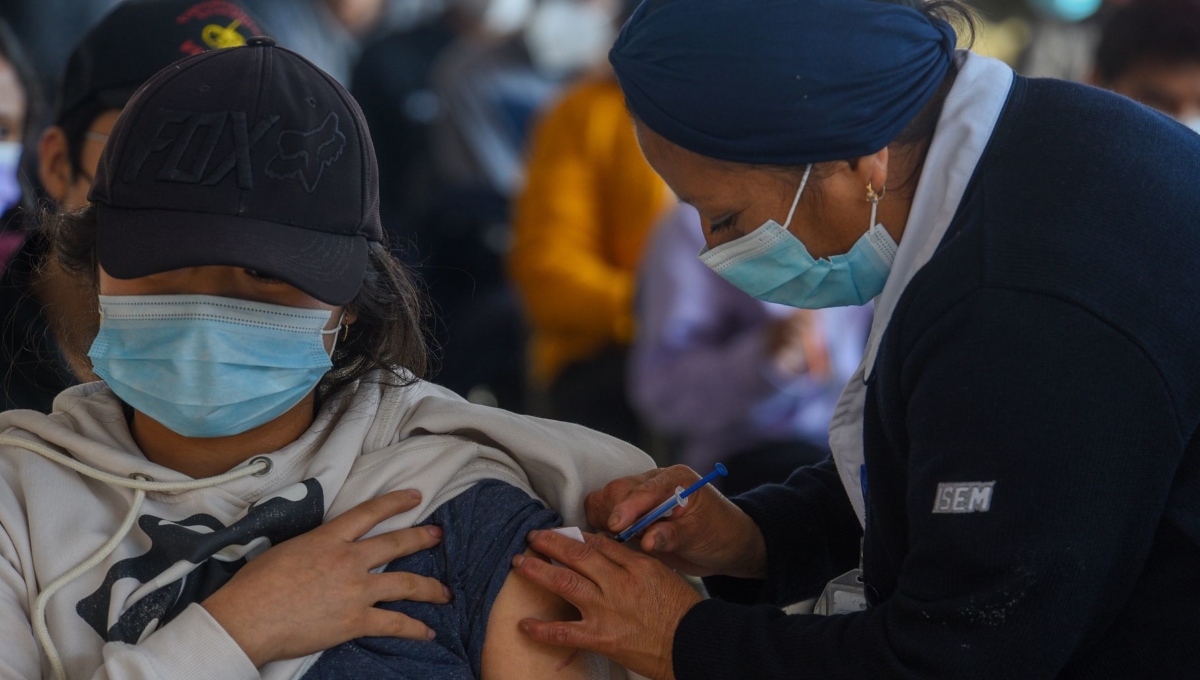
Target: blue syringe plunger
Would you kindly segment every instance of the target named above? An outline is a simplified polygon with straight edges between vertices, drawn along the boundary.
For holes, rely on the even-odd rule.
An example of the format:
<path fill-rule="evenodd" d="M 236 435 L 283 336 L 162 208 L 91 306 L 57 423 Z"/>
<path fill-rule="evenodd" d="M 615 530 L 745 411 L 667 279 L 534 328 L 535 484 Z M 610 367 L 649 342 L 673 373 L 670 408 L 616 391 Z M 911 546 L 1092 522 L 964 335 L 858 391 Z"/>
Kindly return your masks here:
<path fill-rule="evenodd" d="M 727 476 L 728 472 L 725 466 L 718 462 L 716 469 L 686 489 L 682 487 L 677 487 L 674 495 L 652 511 L 640 519 L 624 531 L 617 535 L 616 540 L 623 543 L 638 533 L 647 526 L 665 515 L 676 507 L 687 507 L 688 497 L 704 486 L 710 483 L 719 476 Z"/>

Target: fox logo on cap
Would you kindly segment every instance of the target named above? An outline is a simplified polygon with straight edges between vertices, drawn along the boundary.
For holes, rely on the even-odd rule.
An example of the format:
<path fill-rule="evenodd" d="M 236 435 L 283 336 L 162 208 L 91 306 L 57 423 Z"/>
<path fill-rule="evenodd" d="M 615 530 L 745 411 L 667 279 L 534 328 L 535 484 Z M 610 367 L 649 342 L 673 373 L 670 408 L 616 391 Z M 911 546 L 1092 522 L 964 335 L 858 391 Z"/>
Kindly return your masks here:
<path fill-rule="evenodd" d="M 326 168 L 338 160 L 346 146 L 346 137 L 338 128 L 338 116 L 331 111 L 318 128 L 307 131 L 283 131 L 278 138 L 278 153 L 270 159 L 265 170 L 266 176 L 279 180 L 297 178 L 309 194 L 314 191 Z"/>

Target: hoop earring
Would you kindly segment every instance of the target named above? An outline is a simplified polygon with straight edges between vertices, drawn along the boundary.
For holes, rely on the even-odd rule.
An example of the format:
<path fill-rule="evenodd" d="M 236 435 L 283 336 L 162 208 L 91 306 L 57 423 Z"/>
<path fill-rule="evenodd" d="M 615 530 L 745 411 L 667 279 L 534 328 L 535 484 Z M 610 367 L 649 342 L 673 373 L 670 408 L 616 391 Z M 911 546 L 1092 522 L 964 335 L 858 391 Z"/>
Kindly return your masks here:
<path fill-rule="evenodd" d="M 877 205 L 886 195 L 886 185 L 882 188 L 881 192 L 877 193 L 875 191 L 869 182 L 866 188 L 867 194 L 867 201 Z"/>
<path fill-rule="evenodd" d="M 877 214 L 879 202 L 883 199 L 886 194 L 886 185 L 880 193 L 876 193 L 870 183 L 867 184 L 867 200 L 871 205 L 871 210 L 870 223 L 867 229 L 873 229 L 877 223 Z"/>
<path fill-rule="evenodd" d="M 342 327 L 343 331 L 341 341 L 345 342 L 348 336 L 349 324 L 344 324 Z"/>

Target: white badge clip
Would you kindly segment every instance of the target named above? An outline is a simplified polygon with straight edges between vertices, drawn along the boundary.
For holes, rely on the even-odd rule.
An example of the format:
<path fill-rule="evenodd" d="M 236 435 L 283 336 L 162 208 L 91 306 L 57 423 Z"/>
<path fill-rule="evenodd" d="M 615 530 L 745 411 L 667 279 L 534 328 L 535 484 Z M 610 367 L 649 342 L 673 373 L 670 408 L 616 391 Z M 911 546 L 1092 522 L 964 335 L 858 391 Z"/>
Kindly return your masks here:
<path fill-rule="evenodd" d="M 830 581 L 816 602 L 813 613 L 819 615 L 834 615 L 854 613 L 866 610 L 868 606 L 863 578 L 861 569 L 854 569 Z"/>

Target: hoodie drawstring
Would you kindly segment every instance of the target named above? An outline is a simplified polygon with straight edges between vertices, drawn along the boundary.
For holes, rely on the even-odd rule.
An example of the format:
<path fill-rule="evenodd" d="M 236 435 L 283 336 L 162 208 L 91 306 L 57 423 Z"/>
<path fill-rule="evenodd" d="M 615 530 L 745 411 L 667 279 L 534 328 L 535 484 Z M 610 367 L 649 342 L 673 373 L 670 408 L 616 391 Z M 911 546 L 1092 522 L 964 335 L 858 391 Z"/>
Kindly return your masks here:
<path fill-rule="evenodd" d="M 130 531 L 137 517 L 147 492 L 182 492 L 219 486 L 244 477 L 261 474 L 270 469 L 271 463 L 266 457 L 252 459 L 247 467 L 213 477 L 183 482 L 155 482 L 147 475 L 136 473 L 127 478 L 94 469 L 70 457 L 41 444 L 10 436 L 0 436 L 0 446 L 13 446 L 30 451 L 93 479 L 112 486 L 134 489 L 134 497 L 132 505 L 119 528 L 105 544 L 86 560 L 55 580 L 40 592 L 35 602 L 33 616 L 33 629 L 49 660 L 55 676 L 58 680 L 66 680 L 66 674 L 61 659 L 48 631 L 45 614 L 47 602 L 53 594 L 102 562 L 114 551 Z"/>

